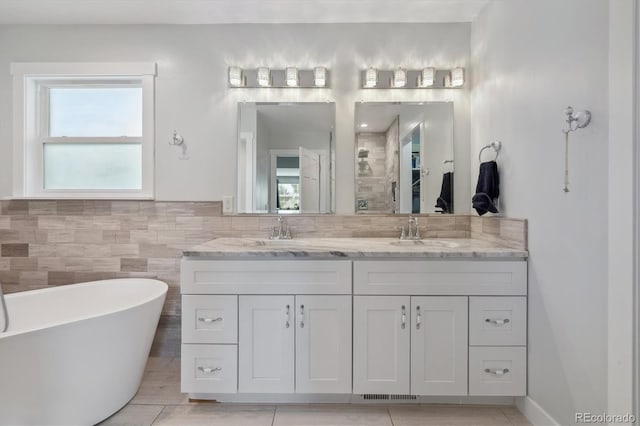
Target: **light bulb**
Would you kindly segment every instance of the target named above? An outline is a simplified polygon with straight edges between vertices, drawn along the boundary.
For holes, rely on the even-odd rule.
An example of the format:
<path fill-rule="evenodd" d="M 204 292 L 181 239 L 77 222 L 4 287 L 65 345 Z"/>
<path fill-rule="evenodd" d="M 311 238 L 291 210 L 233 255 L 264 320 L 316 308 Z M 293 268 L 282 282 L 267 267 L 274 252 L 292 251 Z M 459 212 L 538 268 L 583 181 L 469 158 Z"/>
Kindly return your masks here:
<path fill-rule="evenodd" d="M 406 72 L 403 68 L 399 68 L 394 71 L 394 87 L 397 88 L 401 88 L 406 86 L 407 82 L 407 77 Z"/>
<path fill-rule="evenodd" d="M 366 70 L 365 75 L 365 79 L 364 86 L 367 88 L 372 88 L 376 87 L 377 83 L 377 70 L 373 68 L 370 68 Z"/>
<path fill-rule="evenodd" d="M 456 68 L 451 71 L 451 87 L 459 87 L 463 86 L 464 82 L 464 69 L 462 68 Z"/>
<path fill-rule="evenodd" d="M 270 69 L 266 67 L 261 67 L 257 69 L 257 78 L 259 86 L 266 87 L 270 86 Z"/>
<path fill-rule="evenodd" d="M 286 82 L 287 86 L 292 87 L 297 87 L 298 85 L 298 72 L 297 68 L 293 67 L 287 67 L 285 71 L 286 77 Z"/>
<path fill-rule="evenodd" d="M 326 77 L 327 72 L 326 68 L 322 67 L 318 67 L 314 68 L 314 82 L 315 86 L 320 87 L 325 87 L 326 85 L 327 75 Z"/>
<path fill-rule="evenodd" d="M 243 85 L 242 70 L 241 68 L 237 67 L 230 67 L 229 70 L 229 76 L 228 74 L 229 80 L 229 84 L 232 86 L 238 87 Z"/>
<path fill-rule="evenodd" d="M 435 81 L 435 69 L 431 67 L 426 68 L 422 69 L 421 76 L 421 87 L 431 87 L 434 85 Z"/>

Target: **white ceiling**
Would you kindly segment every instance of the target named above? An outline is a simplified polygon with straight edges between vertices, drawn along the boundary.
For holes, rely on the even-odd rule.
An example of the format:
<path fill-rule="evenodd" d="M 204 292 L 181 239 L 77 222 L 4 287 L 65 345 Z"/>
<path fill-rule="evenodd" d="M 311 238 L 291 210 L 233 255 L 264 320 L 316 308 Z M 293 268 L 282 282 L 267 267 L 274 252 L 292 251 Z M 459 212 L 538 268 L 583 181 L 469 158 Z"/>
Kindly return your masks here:
<path fill-rule="evenodd" d="M 216 24 L 239 23 L 381 23 L 385 22 L 418 23 L 471 22 L 490 0 L 0 0 L 0 24 Z"/>

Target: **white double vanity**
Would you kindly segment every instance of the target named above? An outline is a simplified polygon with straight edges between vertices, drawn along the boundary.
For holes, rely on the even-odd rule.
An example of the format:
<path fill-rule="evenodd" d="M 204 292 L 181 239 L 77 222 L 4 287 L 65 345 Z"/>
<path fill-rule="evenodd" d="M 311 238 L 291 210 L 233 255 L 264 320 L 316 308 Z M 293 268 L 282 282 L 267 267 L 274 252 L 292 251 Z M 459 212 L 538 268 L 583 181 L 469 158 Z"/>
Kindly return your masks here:
<path fill-rule="evenodd" d="M 527 252 L 469 239 L 402 241 L 391 239 L 344 238 L 272 241 L 255 239 L 220 238 L 185 252 L 181 268 L 182 316 L 182 391 L 190 394 L 190 398 L 237 402 L 347 402 L 374 399 L 419 402 L 427 396 L 521 396 L 526 394 Z"/>

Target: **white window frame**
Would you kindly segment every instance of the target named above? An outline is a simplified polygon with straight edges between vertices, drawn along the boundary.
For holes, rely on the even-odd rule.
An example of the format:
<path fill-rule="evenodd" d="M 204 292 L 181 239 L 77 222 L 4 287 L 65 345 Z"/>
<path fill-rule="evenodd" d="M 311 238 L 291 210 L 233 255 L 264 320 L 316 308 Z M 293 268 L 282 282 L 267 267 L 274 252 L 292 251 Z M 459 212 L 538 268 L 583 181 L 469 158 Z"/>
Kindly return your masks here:
<path fill-rule="evenodd" d="M 13 198 L 140 199 L 153 199 L 155 191 L 154 184 L 154 157 L 155 131 L 154 90 L 156 70 L 156 63 L 12 63 L 14 113 Z M 80 87 L 124 87 L 132 84 L 142 88 L 142 137 L 109 137 L 105 138 L 63 137 L 49 137 L 49 125 L 48 102 L 49 88 L 69 86 Z M 43 175 L 43 153 L 45 143 L 111 143 L 118 144 L 129 143 L 142 144 L 142 188 L 138 190 L 77 190 L 45 189 Z M 39 134 L 46 129 L 45 135 Z"/>

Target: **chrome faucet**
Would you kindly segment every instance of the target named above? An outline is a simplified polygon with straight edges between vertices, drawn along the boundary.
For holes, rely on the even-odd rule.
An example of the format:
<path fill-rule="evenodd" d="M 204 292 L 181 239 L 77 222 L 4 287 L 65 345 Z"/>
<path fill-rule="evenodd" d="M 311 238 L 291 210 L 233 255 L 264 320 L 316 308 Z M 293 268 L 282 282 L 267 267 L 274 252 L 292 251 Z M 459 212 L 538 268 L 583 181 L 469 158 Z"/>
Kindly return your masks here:
<path fill-rule="evenodd" d="M 272 227 L 270 232 L 269 239 L 273 240 L 292 239 L 289 227 L 286 221 L 282 216 L 278 216 L 276 220 L 276 225 Z"/>
<path fill-rule="evenodd" d="M 417 219 L 413 216 L 409 216 L 408 222 L 407 233 L 405 233 L 405 228 L 406 227 L 402 226 L 400 238 L 402 240 L 421 240 L 420 232 Z"/>
<path fill-rule="evenodd" d="M 4 323 L 1 331 L 2 333 L 6 332 L 9 326 L 9 318 L 7 309 L 4 295 L 2 291 L 2 287 L 0 283 L 0 309 L 2 310 L 4 319 Z"/>

